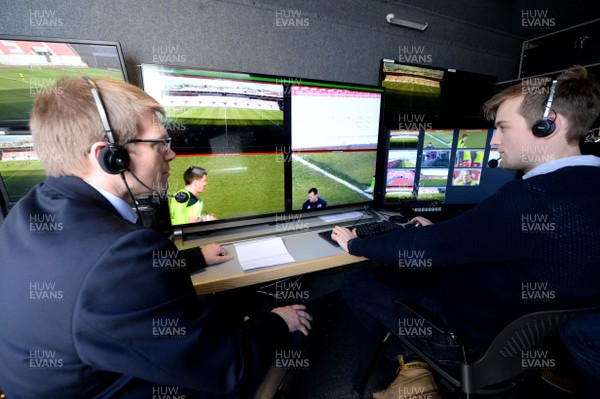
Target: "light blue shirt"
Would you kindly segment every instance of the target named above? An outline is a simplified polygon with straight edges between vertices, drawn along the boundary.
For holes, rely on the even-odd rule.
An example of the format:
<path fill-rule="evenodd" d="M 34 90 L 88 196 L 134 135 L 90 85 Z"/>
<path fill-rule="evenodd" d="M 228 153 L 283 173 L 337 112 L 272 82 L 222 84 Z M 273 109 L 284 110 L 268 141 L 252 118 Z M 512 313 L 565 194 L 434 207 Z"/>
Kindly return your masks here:
<path fill-rule="evenodd" d="M 137 223 L 137 216 L 131 207 L 127 202 L 111 193 L 87 181 L 86 182 L 95 189 L 102 195 L 105 197 L 124 219 L 132 223 Z"/>
<path fill-rule="evenodd" d="M 525 179 L 536 176 L 553 172 L 561 168 L 573 166 L 591 166 L 600 167 L 600 158 L 593 155 L 578 155 L 569 157 L 561 158 L 544 163 L 527 172 L 522 178 Z"/>

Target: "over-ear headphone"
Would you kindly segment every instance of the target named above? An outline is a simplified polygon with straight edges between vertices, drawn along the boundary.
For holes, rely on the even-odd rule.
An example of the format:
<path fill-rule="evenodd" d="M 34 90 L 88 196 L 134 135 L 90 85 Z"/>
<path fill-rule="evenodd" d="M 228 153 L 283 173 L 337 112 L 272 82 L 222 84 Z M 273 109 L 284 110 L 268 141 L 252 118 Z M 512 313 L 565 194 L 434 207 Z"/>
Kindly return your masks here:
<path fill-rule="evenodd" d="M 101 149 L 98 159 L 99 164 L 106 173 L 113 174 L 119 174 L 129 169 L 130 159 L 128 152 L 123 148 L 115 143 L 112 130 L 101 98 L 97 89 L 97 87 L 93 80 L 88 77 L 82 77 L 91 85 L 91 92 L 95 102 L 104 130 L 104 140 L 107 144 L 107 146 Z"/>
<path fill-rule="evenodd" d="M 552 104 L 557 83 L 557 80 L 553 80 L 551 84 L 549 94 L 547 98 L 544 113 L 541 119 L 540 119 L 533 124 L 532 129 L 533 134 L 537 137 L 546 137 L 553 133 L 555 129 L 555 124 L 553 120 L 548 119 Z"/>

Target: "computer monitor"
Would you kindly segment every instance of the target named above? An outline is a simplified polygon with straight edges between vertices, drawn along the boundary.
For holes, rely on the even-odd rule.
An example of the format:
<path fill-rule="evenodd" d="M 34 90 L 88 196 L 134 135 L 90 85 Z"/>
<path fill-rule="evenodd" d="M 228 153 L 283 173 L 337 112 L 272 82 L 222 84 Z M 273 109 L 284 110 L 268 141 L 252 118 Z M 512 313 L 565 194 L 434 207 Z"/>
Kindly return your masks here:
<path fill-rule="evenodd" d="M 190 217 L 188 222 L 172 219 L 174 227 L 190 233 L 289 219 L 289 214 L 302 212 L 310 188 L 316 188 L 321 199 L 327 201 L 327 211 L 346 206 L 360 207 L 373 201 L 373 186 L 375 178 L 383 90 L 379 87 L 256 74 L 209 70 L 195 68 L 142 64 L 141 69 L 144 89 L 165 107 L 166 113 L 164 123 L 173 140 L 173 149 L 178 155 L 171 165 L 168 191 L 171 211 L 177 207 L 173 199 L 184 186 L 184 171 L 191 167 L 203 167 L 208 173 L 208 184 L 203 192 L 197 195 L 203 200 L 202 213 L 215 216 L 199 221 Z"/>
<path fill-rule="evenodd" d="M 46 178 L 41 163 L 36 155 L 28 125 L 32 107 L 36 96 L 48 86 L 53 84 L 62 77 L 76 77 L 83 76 L 112 78 L 127 81 L 128 77 L 120 44 L 117 42 L 13 36 L 0 35 L 0 159 L 1 171 L 5 180 L 11 203 L 15 202 L 22 197 L 36 184 Z"/>
<path fill-rule="evenodd" d="M 492 168 L 488 166 L 489 159 L 499 159 L 498 151 L 490 143 L 494 130 L 486 128 L 479 129 L 433 129 L 414 131 L 390 131 L 387 150 L 384 155 L 386 163 L 384 194 L 382 200 L 382 207 L 391 208 L 403 201 L 408 202 L 415 207 L 425 203 L 430 204 L 472 206 L 491 195 L 504 184 L 516 178 L 516 172 L 499 168 Z"/>
<path fill-rule="evenodd" d="M 493 96 L 496 82 L 496 77 L 492 75 L 470 72 L 452 69 L 447 69 L 442 84 L 442 92 L 439 117 L 440 123 L 444 126 L 460 126 L 464 128 L 470 128 L 477 129 L 484 125 L 483 104 Z"/>
<path fill-rule="evenodd" d="M 285 124 L 284 79 L 276 76 L 199 69 L 197 68 L 143 64 L 141 68 L 143 88 L 165 108 L 166 114 L 163 122 L 173 140 L 172 147 L 178 156 L 170 164 L 171 168 L 168 191 L 173 228 L 193 227 L 203 231 L 249 223 L 251 219 L 256 219 L 285 212 L 285 169 L 284 148 L 289 148 L 289 139 Z M 200 167 L 207 171 L 208 184 L 203 191 L 194 196 L 202 201 L 201 215 L 194 215 L 178 218 L 175 212 L 179 212 L 176 195 L 185 188 L 184 175 L 187 169 Z"/>
<path fill-rule="evenodd" d="M 397 61 L 384 59 L 381 63 L 380 74 L 380 84 L 385 90 L 383 120 L 384 127 L 390 130 L 416 130 L 431 125 L 439 116 L 442 97 L 442 84 L 446 71 L 440 68 L 414 65 L 401 63 Z"/>
<path fill-rule="evenodd" d="M 494 95 L 496 76 L 436 66 L 408 64 L 396 60 L 382 59 L 380 70 L 380 85 L 386 89 L 383 120 L 385 128 L 392 130 L 442 129 L 448 126 L 460 126 L 466 128 L 480 128 L 485 122 L 482 110 L 483 103 Z"/>
<path fill-rule="evenodd" d="M 377 152 L 380 130 L 380 120 L 383 90 L 379 87 L 352 85 L 330 82 L 305 82 L 291 85 L 291 148 L 292 178 L 291 183 L 292 211 L 306 211 L 323 210 L 326 202 L 327 209 L 373 203 Z M 318 191 L 318 201 L 314 195 L 314 188 Z"/>

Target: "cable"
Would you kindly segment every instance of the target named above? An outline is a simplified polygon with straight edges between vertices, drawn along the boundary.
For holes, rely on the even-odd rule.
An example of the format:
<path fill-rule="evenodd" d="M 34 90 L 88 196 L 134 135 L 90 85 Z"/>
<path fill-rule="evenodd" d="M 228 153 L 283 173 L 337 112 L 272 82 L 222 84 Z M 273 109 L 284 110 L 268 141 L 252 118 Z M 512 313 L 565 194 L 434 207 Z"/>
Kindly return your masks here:
<path fill-rule="evenodd" d="M 364 211 L 363 213 L 358 220 L 355 221 L 349 229 L 351 230 L 351 229 L 355 227 L 356 224 L 360 222 L 365 215 L 365 214 L 369 212 L 368 206 L 366 204 L 364 207 Z"/>
<path fill-rule="evenodd" d="M 143 219 L 139 210 L 137 201 L 134 196 L 127 182 L 124 172 L 120 172 L 121 177 L 130 196 L 132 200 L 139 220 L 142 227 L 146 227 L 144 224 Z M 132 173 L 133 176 L 139 181 L 136 176 Z M 140 182 L 141 184 L 145 186 L 144 184 Z"/>

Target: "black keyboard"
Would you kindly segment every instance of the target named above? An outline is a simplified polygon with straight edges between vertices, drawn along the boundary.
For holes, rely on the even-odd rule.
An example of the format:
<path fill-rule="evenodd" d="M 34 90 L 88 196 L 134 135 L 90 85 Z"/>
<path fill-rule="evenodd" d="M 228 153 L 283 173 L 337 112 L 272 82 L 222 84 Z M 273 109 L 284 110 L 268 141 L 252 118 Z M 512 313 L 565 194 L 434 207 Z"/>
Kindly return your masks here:
<path fill-rule="evenodd" d="M 356 225 L 348 228 L 352 230 L 356 228 L 358 237 L 365 237 L 379 235 L 395 230 L 416 227 L 410 223 L 403 225 L 383 220 L 379 221 L 369 222 Z M 334 246 L 340 246 L 337 242 L 331 238 L 331 230 L 319 232 L 318 235 Z"/>

